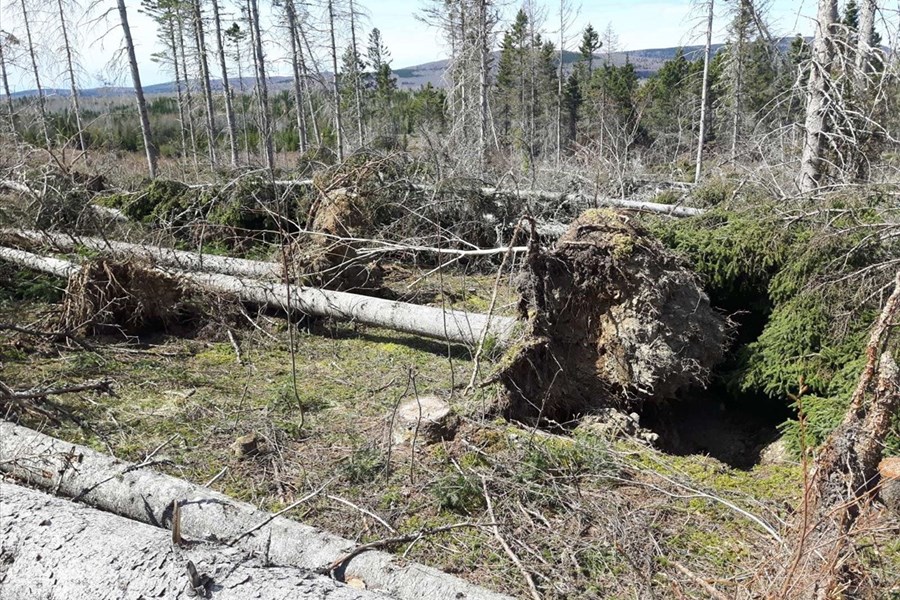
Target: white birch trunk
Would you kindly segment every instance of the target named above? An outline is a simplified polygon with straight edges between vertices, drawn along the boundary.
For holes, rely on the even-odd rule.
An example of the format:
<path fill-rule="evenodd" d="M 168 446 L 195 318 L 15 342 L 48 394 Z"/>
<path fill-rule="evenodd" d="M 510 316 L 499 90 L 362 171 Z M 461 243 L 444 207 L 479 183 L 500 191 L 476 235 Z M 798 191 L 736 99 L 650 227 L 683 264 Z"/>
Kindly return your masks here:
<path fill-rule="evenodd" d="M 174 502 L 180 502 L 182 536 L 189 540 L 218 542 L 233 541 L 232 546 L 244 552 L 268 553 L 270 563 L 306 569 L 316 569 L 330 564 L 355 547 L 355 543 L 283 517 L 276 517 L 206 488 L 95 452 L 7 422 L 0 422 L 0 469 L 43 489 L 57 490 L 59 494 L 136 521 L 166 528 L 171 527 Z M 402 600 L 456 600 L 511 600 L 505 596 L 494 593 L 432 568 L 398 560 L 385 552 L 371 551 L 360 554 L 347 563 L 343 577 L 359 577 L 372 589 Z M 125 594 L 97 595 L 91 598 L 122 598 Z M 111 537 L 119 541 L 128 538 L 117 533 Z M 74 459 L 78 461 L 75 469 L 69 463 Z M 75 598 L 61 594 L 58 598 Z M 77 569 L 79 561 L 71 560 Z M 153 597 L 174 597 L 164 594 Z M 6 596 L 11 599 L 27 596 Z M 158 564 L 155 559 L 146 563 Z"/>

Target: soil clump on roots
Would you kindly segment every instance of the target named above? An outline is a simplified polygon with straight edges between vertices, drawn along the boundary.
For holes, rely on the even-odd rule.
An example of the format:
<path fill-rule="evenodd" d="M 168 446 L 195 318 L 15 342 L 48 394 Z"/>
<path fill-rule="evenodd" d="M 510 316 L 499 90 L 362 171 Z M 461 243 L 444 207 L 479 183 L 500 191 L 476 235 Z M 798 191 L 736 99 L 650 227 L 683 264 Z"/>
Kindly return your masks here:
<path fill-rule="evenodd" d="M 123 262 L 119 261 L 97 260 L 85 264 L 78 273 L 70 277 L 64 298 L 61 322 L 62 329 L 85 335 L 102 335 L 113 334 L 136 335 L 164 330 L 183 323 L 195 311 L 186 303 L 185 289 L 178 280 L 135 260 Z"/>
<path fill-rule="evenodd" d="M 303 236 L 300 240 L 289 245 L 286 250 L 287 276 L 296 284 L 340 291 L 371 292 L 380 290 L 383 282 L 383 269 L 376 263 L 360 257 L 356 247 L 358 243 L 346 238 L 356 238 L 370 235 L 375 225 L 376 216 L 368 211 L 366 198 L 342 187 L 326 194 L 319 205 L 312 223 L 313 234 Z M 283 258 L 280 251 L 274 259 L 281 262 Z"/>
<path fill-rule="evenodd" d="M 578 415 L 609 408 L 632 411 L 648 400 L 670 399 L 686 388 L 704 384 L 711 370 L 723 357 L 727 340 L 727 320 L 713 310 L 697 276 L 627 215 L 608 210 L 589 210 L 574 221 L 551 252 L 531 254 L 527 274 L 520 280 L 520 317 L 527 322 L 527 336 L 507 352 L 497 376 L 504 386 L 503 410 L 508 418 L 529 420 L 536 418 L 565 422 Z"/>

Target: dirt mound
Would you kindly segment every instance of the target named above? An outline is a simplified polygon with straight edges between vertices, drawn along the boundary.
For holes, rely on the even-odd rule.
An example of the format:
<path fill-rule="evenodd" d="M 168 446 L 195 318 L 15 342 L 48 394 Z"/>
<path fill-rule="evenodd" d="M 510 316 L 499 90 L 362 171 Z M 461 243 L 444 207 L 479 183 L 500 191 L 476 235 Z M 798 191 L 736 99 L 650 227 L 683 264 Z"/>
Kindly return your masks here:
<path fill-rule="evenodd" d="M 672 398 L 678 391 L 704 382 L 710 370 L 723 356 L 727 335 L 726 320 L 712 309 L 697 277 L 628 216 L 609 210 L 589 210 L 574 221 L 551 252 L 531 255 L 529 272 L 520 283 L 520 312 L 530 329 L 525 340 L 507 354 L 498 376 L 506 388 L 505 411 L 510 418 L 547 418 L 563 421 L 577 415 L 607 407 L 629 411 L 649 399 Z"/>
<path fill-rule="evenodd" d="M 98 260 L 85 264 L 77 274 L 70 278 L 66 291 L 60 325 L 64 330 L 87 334 L 105 334 L 118 333 L 132 335 L 164 329 L 181 321 L 185 315 L 184 291 L 180 283 L 175 279 L 152 269 L 138 261 L 120 262 Z"/>

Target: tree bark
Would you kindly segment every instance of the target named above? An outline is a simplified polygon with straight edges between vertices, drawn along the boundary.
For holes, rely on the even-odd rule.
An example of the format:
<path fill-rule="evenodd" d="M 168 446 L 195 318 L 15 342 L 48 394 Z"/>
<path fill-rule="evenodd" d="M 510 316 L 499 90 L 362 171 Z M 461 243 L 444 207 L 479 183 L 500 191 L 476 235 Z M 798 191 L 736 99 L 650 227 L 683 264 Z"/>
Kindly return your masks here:
<path fill-rule="evenodd" d="M 867 362 L 842 423 L 831 433 L 819 452 L 805 494 L 792 560 L 785 569 L 780 597 L 818 599 L 842 597 L 845 590 L 852 593 L 862 569 L 853 569 L 854 558 L 850 550 L 855 524 L 871 498 L 870 494 L 878 479 L 878 465 L 884 449 L 884 439 L 900 406 L 900 370 L 887 347 L 888 337 L 900 313 L 900 271 L 895 278 L 893 291 L 874 326 L 866 350 Z"/>
<path fill-rule="evenodd" d="M 117 0 L 117 5 L 126 46 L 126 50 L 128 57 L 140 120 L 141 128 L 148 166 L 149 177 L 155 180 L 157 169 L 157 151 L 153 142 L 148 113 L 133 42 L 127 16 L 127 11 L 124 0 Z"/>
<path fill-rule="evenodd" d="M 22 156 L 20 147 L 18 143 L 18 137 L 15 124 L 15 116 L 12 98 L 9 86 L 6 64 L 6 60 L 4 54 L 4 40 L 2 39 L 3 33 L 0 33 L 0 77 L 2 77 L 2 83 L 5 96 L 5 102 L 7 111 L 8 125 L 10 138 L 15 144 L 20 160 Z"/>
<path fill-rule="evenodd" d="M 266 166 L 270 172 L 274 169 L 275 161 L 268 102 L 268 84 L 265 67 L 265 60 L 261 38 L 260 19 L 257 0 L 248 0 L 250 25 L 252 35 L 257 73 L 257 82 L 259 95 L 260 113 L 260 134 L 265 156 Z"/>
<path fill-rule="evenodd" d="M 342 124 L 338 62 L 335 32 L 335 17 L 333 4 L 335 0 L 328 0 L 327 3 L 329 23 L 330 43 L 331 56 L 333 69 L 333 83 L 334 121 L 338 161 L 343 162 L 344 154 Z"/>
<path fill-rule="evenodd" d="M 480 188 L 456 188 L 460 191 L 474 191 L 486 195 L 500 195 L 515 196 L 553 202 L 578 202 L 586 204 L 589 200 L 592 205 L 607 206 L 650 212 L 676 217 L 686 217 L 703 215 L 705 211 L 699 208 L 687 207 L 634 200 L 630 200 L 604 197 L 595 198 L 582 195 L 536 190 L 511 190 L 492 187 L 484 187 Z M 425 191 L 434 192 L 435 186 L 420 184 L 412 184 L 411 188 Z M 454 189 L 446 189 L 442 191 L 452 192 Z"/>
<path fill-rule="evenodd" d="M 819 0 L 816 31 L 813 44 L 807 95 L 807 101 L 805 121 L 805 138 L 801 160 L 799 188 L 803 194 L 811 193 L 818 187 L 822 176 L 822 166 L 827 131 L 826 116 L 831 65 L 834 53 L 831 37 L 838 17 L 837 0 Z"/>
<path fill-rule="evenodd" d="M 244 301 L 308 315 L 328 317 L 370 325 L 471 346 L 478 344 L 485 332 L 494 339 L 499 347 L 506 347 L 514 339 L 516 319 L 398 302 L 344 292 L 279 284 L 221 274 L 198 273 L 177 269 L 159 269 L 189 284 L 214 292 L 234 295 Z M 45 257 L 23 251 L 0 247 L 0 259 L 65 278 L 77 272 L 81 267 L 67 261 Z M 161 262 L 171 260 L 177 263 L 185 258 L 174 251 L 163 250 L 154 256 Z M 200 257 L 192 260 L 207 260 L 212 257 Z"/>
<path fill-rule="evenodd" d="M 305 153 L 308 148 L 308 138 L 304 118 L 302 84 L 302 78 L 300 65 L 302 51 L 297 30 L 298 22 L 294 0 L 285 0 L 285 11 L 288 24 L 291 47 L 291 63 L 293 75 L 293 87 L 297 124 L 299 136 L 301 153 Z"/>
<path fill-rule="evenodd" d="M 49 128 L 46 111 L 44 91 L 41 82 L 39 70 L 37 62 L 28 10 L 24 0 L 20 0 L 22 12 L 23 24 L 26 34 L 27 47 L 30 58 L 37 94 L 38 92 L 38 105 L 40 124 L 45 140 L 46 149 L 48 153 L 52 153 L 52 142 L 50 138 Z"/>
<path fill-rule="evenodd" d="M 356 35 L 356 15 L 353 0 L 349 0 L 349 12 L 351 35 L 351 40 L 354 63 L 354 91 L 356 110 L 356 116 L 358 135 L 359 140 L 358 144 L 360 148 L 365 145 L 365 139 L 363 123 L 361 79 L 362 74 L 359 70 L 359 56 Z"/>
<path fill-rule="evenodd" d="M 238 166 L 238 152 L 236 138 L 236 128 L 231 86 L 229 80 L 222 30 L 219 6 L 219 0 L 211 0 L 217 45 L 217 55 L 222 79 L 223 93 L 225 104 L 226 122 L 229 145 L 230 156 L 230 160 L 232 167 Z"/>
<path fill-rule="evenodd" d="M 192 0 L 192 19 L 195 42 L 200 70 L 201 82 L 205 105 L 208 152 L 211 165 L 215 167 L 217 163 L 215 143 L 217 138 L 213 100 L 205 39 L 205 35 L 200 0 Z"/>
<path fill-rule="evenodd" d="M 175 501 L 180 503 L 180 528 L 185 539 L 220 543 L 224 541 L 243 553 L 266 552 L 271 563 L 306 569 L 316 569 L 330 564 L 356 546 L 353 542 L 283 517 L 277 517 L 209 489 L 130 463 L 6 422 L 0 422 L 0 469 L 34 485 L 129 519 L 159 527 L 171 528 Z M 452 600 L 463 597 L 469 600 L 512 600 L 429 567 L 403 562 L 384 552 L 370 551 L 355 556 L 337 575 L 345 578 L 351 574 L 365 581 L 370 589 L 384 592 L 399 600 Z M 107 537 L 126 544 L 128 537 L 115 532 Z M 2 519 L 3 527 L 19 520 Z M 178 573 L 184 573 L 184 564 L 180 564 Z M 27 597 L 9 595 L 10 600 Z M 156 546 L 136 544 L 149 549 Z M 70 561 L 77 569 L 79 561 Z"/>
<path fill-rule="evenodd" d="M 709 71 L 711 55 L 712 35 L 712 31 L 714 20 L 714 0 L 708 0 L 708 12 L 706 38 L 706 42 L 704 56 L 704 65 L 702 79 L 701 104 L 700 111 L 698 149 L 697 150 L 694 183 L 699 184 L 702 172 L 703 153 L 707 132 L 708 93 Z"/>
<path fill-rule="evenodd" d="M 0 555 L 4 565 L 0 588 L 0 599 L 43 599 L 92 600 L 100 598 L 145 598 L 154 597 L 185 599 L 199 596 L 190 577 L 188 564 L 194 565 L 198 575 L 208 577 L 200 585 L 203 598 L 212 593 L 217 600 L 279 600 L 285 598 L 351 600 L 387 598 L 381 594 L 354 589 L 323 576 L 310 576 L 308 570 L 291 566 L 271 567 L 258 559 L 248 560 L 246 553 L 237 549 L 213 544 L 184 544 L 180 548 L 164 530 L 16 485 L 0 482 L 0 528 L 4 540 Z"/>
<path fill-rule="evenodd" d="M 57 4 L 64 45 L 64 49 L 69 79 L 72 104 L 76 122 L 79 146 L 83 156 L 87 159 L 87 148 L 84 136 L 84 129 L 81 117 L 81 112 L 74 65 L 63 6 L 62 0 L 57 0 Z"/>

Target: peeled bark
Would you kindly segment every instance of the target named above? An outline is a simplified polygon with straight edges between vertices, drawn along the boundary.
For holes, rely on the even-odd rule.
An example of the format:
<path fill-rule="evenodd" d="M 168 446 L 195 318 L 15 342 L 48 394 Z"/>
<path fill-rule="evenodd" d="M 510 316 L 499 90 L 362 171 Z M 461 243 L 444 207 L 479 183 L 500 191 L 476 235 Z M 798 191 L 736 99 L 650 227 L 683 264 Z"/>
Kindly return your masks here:
<path fill-rule="evenodd" d="M 516 318 L 496 316 L 403 303 L 343 292 L 279 284 L 221 274 L 196 273 L 175 269 L 159 269 L 165 273 L 177 277 L 184 283 L 217 293 L 231 294 L 244 301 L 308 315 L 330 317 L 468 345 L 478 344 L 485 332 L 500 346 L 507 346 L 514 338 Z M 44 257 L 27 252 L 0 247 L 0 259 L 63 277 L 71 276 L 80 270 L 79 266 L 63 260 Z M 158 257 L 180 259 L 173 251 L 164 251 Z M 206 260 L 210 257 L 201 257 L 196 260 Z"/>
<path fill-rule="evenodd" d="M 0 600 L 37 599 L 93 600 L 101 598 L 147 598 L 154 597 L 178 599 L 211 595 L 218 600 L 280 600 L 284 598 L 350 600 L 387 598 L 381 594 L 354 589 L 323 576 L 311 576 L 308 570 L 291 566 L 269 566 L 261 559 L 249 560 L 244 551 L 215 544 L 184 544 L 182 548 L 174 545 L 170 534 L 161 529 L 16 485 L 0 482 L 0 530 L 4 539 L 0 554 Z M 208 577 L 200 585 L 202 595 L 197 592 L 189 574 L 189 563 L 194 566 L 198 575 Z"/>
<path fill-rule="evenodd" d="M 189 540 L 218 542 L 233 541 L 232 546 L 244 552 L 266 552 L 271 563 L 313 570 L 328 565 L 355 547 L 355 543 L 283 517 L 276 517 L 206 488 L 95 452 L 7 422 L 0 422 L 0 469 L 44 489 L 55 489 L 60 494 L 130 519 L 160 527 L 171 527 L 174 502 L 180 502 L 182 536 Z M 351 576 L 362 579 L 370 589 L 384 592 L 400 600 L 436 599 L 501 600 L 509 597 L 494 593 L 429 567 L 403 562 L 384 552 L 369 551 L 355 557 L 335 574 L 345 579 Z M 126 539 L 118 533 L 109 537 Z"/>

